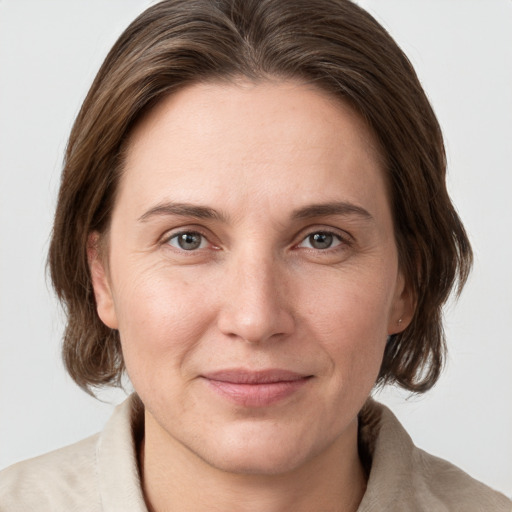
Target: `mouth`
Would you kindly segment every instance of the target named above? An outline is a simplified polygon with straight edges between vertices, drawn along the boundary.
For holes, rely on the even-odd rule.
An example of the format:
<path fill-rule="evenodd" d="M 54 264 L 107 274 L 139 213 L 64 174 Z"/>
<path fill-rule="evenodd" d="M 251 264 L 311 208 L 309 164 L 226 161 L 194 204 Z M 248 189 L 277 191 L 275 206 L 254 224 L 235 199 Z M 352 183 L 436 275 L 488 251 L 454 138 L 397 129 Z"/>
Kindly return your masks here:
<path fill-rule="evenodd" d="M 235 404 L 245 407 L 266 407 L 282 401 L 295 394 L 311 381 L 312 376 L 281 369 L 272 369 L 256 371 L 252 371 L 241 369 L 229 369 L 210 373 L 201 376 L 215 393 Z"/>

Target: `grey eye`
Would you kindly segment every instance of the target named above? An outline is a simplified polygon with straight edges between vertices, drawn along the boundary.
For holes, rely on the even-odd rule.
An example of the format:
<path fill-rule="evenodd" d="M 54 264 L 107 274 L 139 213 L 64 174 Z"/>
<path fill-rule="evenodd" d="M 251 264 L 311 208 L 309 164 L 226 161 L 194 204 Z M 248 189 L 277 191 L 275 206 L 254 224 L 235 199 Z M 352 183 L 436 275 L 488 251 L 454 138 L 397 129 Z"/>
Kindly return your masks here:
<path fill-rule="evenodd" d="M 177 234 L 170 238 L 168 243 L 172 246 L 186 251 L 192 251 L 197 249 L 202 248 L 206 245 L 206 241 L 203 236 L 199 233 L 195 232 L 183 232 Z"/>
<path fill-rule="evenodd" d="M 309 241 L 311 246 L 317 249 L 325 249 L 331 247 L 333 240 L 333 236 L 329 234 L 325 233 L 316 233 L 309 236 Z"/>
<path fill-rule="evenodd" d="M 301 247 L 314 248 L 312 249 L 322 250 L 332 248 L 342 243 L 340 237 L 332 233 L 326 232 L 317 232 L 309 235 L 303 240 L 299 246 Z"/>

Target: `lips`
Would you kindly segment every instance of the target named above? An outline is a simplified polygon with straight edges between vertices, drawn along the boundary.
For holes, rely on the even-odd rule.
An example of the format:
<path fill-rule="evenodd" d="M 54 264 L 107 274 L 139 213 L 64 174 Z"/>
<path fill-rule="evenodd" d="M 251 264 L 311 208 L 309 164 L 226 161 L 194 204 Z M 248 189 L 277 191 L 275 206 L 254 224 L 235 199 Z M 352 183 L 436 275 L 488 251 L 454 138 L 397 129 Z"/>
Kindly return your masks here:
<path fill-rule="evenodd" d="M 281 369 L 271 369 L 256 371 L 250 371 L 238 369 L 229 369 L 201 375 L 212 391 L 235 404 L 247 407 L 266 407 L 282 401 L 297 393 L 311 380 L 312 376 Z"/>

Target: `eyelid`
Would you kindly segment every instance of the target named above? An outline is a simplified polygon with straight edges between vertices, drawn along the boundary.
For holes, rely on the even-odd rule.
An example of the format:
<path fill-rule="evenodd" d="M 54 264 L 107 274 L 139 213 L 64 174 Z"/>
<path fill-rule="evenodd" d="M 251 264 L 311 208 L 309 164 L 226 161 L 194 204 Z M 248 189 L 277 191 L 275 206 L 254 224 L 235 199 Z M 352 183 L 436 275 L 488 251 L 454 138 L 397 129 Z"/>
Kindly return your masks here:
<path fill-rule="evenodd" d="M 317 231 L 307 235 L 300 243 L 299 241 L 298 247 L 303 247 L 307 249 L 313 250 L 317 250 L 323 252 L 331 250 L 335 250 L 341 245 L 345 244 L 345 240 L 340 236 L 336 234 L 323 231 Z M 310 237 L 317 234 L 320 234 L 332 236 L 335 241 L 332 245 L 323 249 L 317 248 L 311 246 L 311 242 L 309 241 Z M 304 245 L 308 242 L 309 246 Z"/>
<path fill-rule="evenodd" d="M 208 240 L 205 236 L 200 233 L 196 231 L 182 231 L 172 235 L 168 238 L 166 243 L 171 246 L 178 250 L 183 250 L 187 252 L 193 252 L 202 249 L 207 248 L 204 246 L 208 244 Z M 184 235 L 190 235 L 199 236 L 201 240 L 198 247 L 188 250 L 182 247 L 179 247 L 179 238 Z M 177 245 L 172 244 L 173 240 L 177 240 Z"/>
<path fill-rule="evenodd" d="M 331 235 L 341 240 L 344 245 L 352 245 L 355 241 L 352 235 L 346 231 L 338 228 L 322 226 L 320 225 L 318 226 L 310 226 L 300 232 L 298 236 L 299 241 L 294 245 L 297 246 L 306 240 L 310 236 L 319 233 Z"/>
<path fill-rule="evenodd" d="M 189 251 L 181 250 L 175 247 L 170 245 L 170 240 L 179 235 L 187 233 L 194 233 L 199 235 L 205 239 L 209 246 L 217 249 L 218 245 L 211 241 L 213 237 L 208 230 L 196 225 L 184 225 L 169 230 L 164 233 L 159 240 L 159 244 L 164 245 L 168 245 L 172 247 L 177 250 L 191 253 L 200 250 L 199 248 L 194 251 Z M 208 247 L 202 248 L 202 249 L 206 249 Z"/>
<path fill-rule="evenodd" d="M 216 239 L 210 230 L 206 229 L 202 226 L 190 224 L 173 228 L 167 231 L 160 237 L 159 244 L 163 245 L 167 245 L 181 252 L 186 252 L 189 254 L 210 248 L 218 250 L 222 247 L 211 239 Z M 294 243 L 292 248 L 300 248 L 300 244 L 302 243 L 310 236 L 317 233 L 329 234 L 340 240 L 341 243 L 326 249 L 317 249 L 304 247 L 303 249 L 319 252 L 333 252 L 342 248 L 350 247 L 355 243 L 355 239 L 351 234 L 344 230 L 330 226 L 320 225 L 310 226 L 301 230 L 299 234 L 295 237 L 298 241 Z M 179 249 L 169 244 L 169 240 L 183 233 L 196 233 L 205 239 L 209 247 L 202 248 L 189 251 L 183 249 Z"/>

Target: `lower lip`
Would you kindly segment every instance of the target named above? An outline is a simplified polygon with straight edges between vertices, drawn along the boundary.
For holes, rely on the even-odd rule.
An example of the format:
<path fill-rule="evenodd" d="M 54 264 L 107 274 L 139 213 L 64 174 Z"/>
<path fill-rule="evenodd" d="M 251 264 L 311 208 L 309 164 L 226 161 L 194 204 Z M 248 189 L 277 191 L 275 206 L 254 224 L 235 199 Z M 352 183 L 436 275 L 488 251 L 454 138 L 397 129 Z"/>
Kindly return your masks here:
<path fill-rule="evenodd" d="M 281 401 L 293 395 L 309 382 L 310 378 L 307 377 L 291 381 L 283 381 L 268 383 L 259 383 L 243 384 L 207 379 L 206 380 L 212 389 L 219 394 L 234 403 L 246 407 L 266 407 Z"/>

